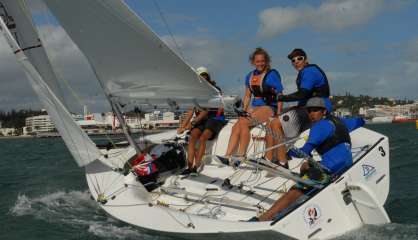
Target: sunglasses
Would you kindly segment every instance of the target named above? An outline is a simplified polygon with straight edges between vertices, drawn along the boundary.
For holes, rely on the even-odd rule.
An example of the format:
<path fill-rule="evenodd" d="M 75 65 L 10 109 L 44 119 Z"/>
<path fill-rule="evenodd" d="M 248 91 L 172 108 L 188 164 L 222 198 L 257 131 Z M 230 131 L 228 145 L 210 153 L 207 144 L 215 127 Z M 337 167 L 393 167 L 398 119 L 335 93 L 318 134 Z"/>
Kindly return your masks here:
<path fill-rule="evenodd" d="M 325 110 L 324 109 L 320 107 L 309 107 L 311 108 L 307 108 L 307 110 L 309 113 L 313 112 L 317 112 Z"/>
<path fill-rule="evenodd" d="M 295 63 L 297 60 L 298 62 L 303 60 L 306 58 L 303 56 L 299 56 L 292 58 L 291 61 L 293 63 Z"/>

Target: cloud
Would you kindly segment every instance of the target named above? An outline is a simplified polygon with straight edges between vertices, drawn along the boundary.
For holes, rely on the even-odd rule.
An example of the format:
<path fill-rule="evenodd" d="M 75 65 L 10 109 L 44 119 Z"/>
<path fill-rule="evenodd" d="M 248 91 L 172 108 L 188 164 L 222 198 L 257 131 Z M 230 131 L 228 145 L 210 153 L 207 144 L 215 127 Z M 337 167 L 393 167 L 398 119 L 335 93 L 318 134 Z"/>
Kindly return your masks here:
<path fill-rule="evenodd" d="M 177 45 L 185 59 L 192 67 L 196 68 L 200 66 L 204 66 L 208 68 L 214 78 L 225 92 L 233 94 L 241 94 L 243 83 L 243 76 L 248 69 L 244 69 L 248 66 L 248 54 L 250 50 L 244 46 L 234 41 L 221 40 L 205 35 L 195 35 L 191 36 L 183 35 L 176 35 L 174 36 L 177 46 L 174 43 L 173 39 L 169 36 L 163 36 L 162 39 L 170 48 L 177 52 L 179 52 Z M 237 89 L 237 85 L 241 86 Z"/>
<path fill-rule="evenodd" d="M 30 107 L 35 108 L 39 108 L 41 104 L 34 104 L 34 100 L 38 102 L 34 93 L 29 83 L 26 79 L 25 75 L 13 54 L 2 34 L 1 33 L 0 40 L 0 69 L 2 81 L 0 81 L 0 110 L 8 110 L 13 108 L 17 109 Z"/>
<path fill-rule="evenodd" d="M 364 24 L 387 8 L 384 4 L 385 0 L 327 0 L 317 7 L 315 7 L 308 5 L 299 5 L 295 7 L 274 7 L 263 10 L 259 15 L 260 25 L 258 31 L 258 36 L 264 38 L 270 38 L 274 36 L 282 34 L 292 29 L 303 27 L 309 27 L 319 31 L 333 31 Z M 400 3 L 395 5 L 391 2 L 391 6 L 396 6 L 405 5 L 405 3 Z"/>

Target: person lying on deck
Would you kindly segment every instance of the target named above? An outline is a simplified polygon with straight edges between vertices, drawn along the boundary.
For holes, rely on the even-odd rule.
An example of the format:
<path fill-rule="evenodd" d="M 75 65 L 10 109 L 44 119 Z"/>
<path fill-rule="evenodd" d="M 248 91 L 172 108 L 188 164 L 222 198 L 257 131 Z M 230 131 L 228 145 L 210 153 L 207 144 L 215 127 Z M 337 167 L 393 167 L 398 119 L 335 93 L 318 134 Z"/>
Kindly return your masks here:
<path fill-rule="evenodd" d="M 223 107 L 215 108 L 203 108 L 195 107 L 188 111 L 183 122 L 177 131 L 180 134 L 186 130 L 190 130 L 190 138 L 188 144 L 188 168 L 183 171 L 180 175 L 197 175 L 198 170 L 201 166 L 201 161 L 205 153 L 206 147 L 206 142 L 209 140 L 213 140 L 219 133 L 226 123 Z M 220 88 L 216 84 L 211 78 L 208 71 L 205 67 L 200 67 L 196 70 L 198 74 L 221 92 Z M 196 145 L 199 140 L 199 147 L 196 152 Z M 196 117 L 192 120 L 194 113 Z"/>
<path fill-rule="evenodd" d="M 309 113 L 309 117 L 312 122 L 308 139 L 302 148 L 298 149 L 291 149 L 287 152 L 289 156 L 302 158 L 311 157 L 311 152 L 315 149 L 323 160 L 318 164 L 313 164 L 312 161 L 303 163 L 300 169 L 300 174 L 303 179 L 309 179 L 322 184 L 327 184 L 330 179 L 330 175 L 340 175 L 352 165 L 351 141 L 349 133 L 350 132 L 364 125 L 365 121 L 361 118 L 338 118 L 326 113 L 326 104 L 323 98 L 315 97 L 308 100 L 306 106 Z M 258 217 L 254 217 L 248 221 L 268 221 L 274 219 L 275 216 L 294 202 L 303 195 L 311 192 L 313 188 L 297 182 L 288 192 L 275 202 L 270 209 Z"/>

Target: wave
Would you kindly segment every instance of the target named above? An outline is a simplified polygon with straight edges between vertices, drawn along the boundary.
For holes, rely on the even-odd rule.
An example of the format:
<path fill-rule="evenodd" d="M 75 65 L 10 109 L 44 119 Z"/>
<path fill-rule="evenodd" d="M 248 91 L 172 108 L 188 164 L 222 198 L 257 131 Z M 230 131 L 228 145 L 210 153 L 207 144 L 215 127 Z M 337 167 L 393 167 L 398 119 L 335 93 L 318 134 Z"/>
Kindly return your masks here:
<path fill-rule="evenodd" d="M 418 233 L 418 225 L 412 224 L 407 224 L 389 223 L 391 224 L 386 224 L 378 226 L 370 225 L 366 226 L 343 235 L 335 239 L 342 240 L 385 240 L 410 239 L 417 239 Z"/>
<path fill-rule="evenodd" d="M 47 194 L 38 197 L 31 198 L 24 194 L 19 194 L 13 207 L 10 207 L 9 214 L 16 217 L 25 216 L 32 216 L 37 219 L 45 221 L 54 224 L 62 224 L 75 229 L 77 231 L 83 231 L 87 235 L 94 235 L 102 239 L 162 239 L 164 238 L 148 235 L 132 227 L 106 215 L 104 211 L 91 199 L 89 191 L 71 191 L 67 192 L 61 191 Z"/>

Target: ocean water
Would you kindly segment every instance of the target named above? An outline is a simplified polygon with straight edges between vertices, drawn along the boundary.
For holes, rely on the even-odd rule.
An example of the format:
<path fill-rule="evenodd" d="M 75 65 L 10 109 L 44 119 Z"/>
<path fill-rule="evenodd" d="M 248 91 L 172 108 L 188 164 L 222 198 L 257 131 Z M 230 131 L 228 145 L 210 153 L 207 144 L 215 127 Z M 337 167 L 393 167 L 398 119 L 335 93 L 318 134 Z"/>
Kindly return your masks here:
<path fill-rule="evenodd" d="M 157 240 L 170 238 L 146 234 L 135 228 L 112 218 L 107 215 L 90 199 L 83 169 L 78 168 L 63 143 L 61 139 L 0 139 L 0 240 L 30 240 L 41 239 L 46 240 L 61 239 L 136 239 Z M 418 239 L 418 132 L 415 128 L 415 124 L 386 124 L 366 126 L 390 137 L 391 171 L 391 185 L 390 194 L 386 204 L 387 211 L 393 223 L 381 226 L 367 226 L 339 237 L 339 239 Z"/>

